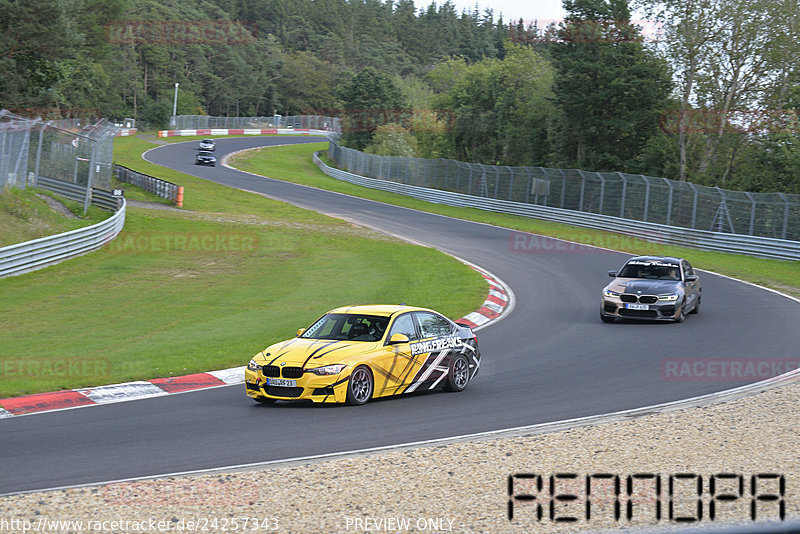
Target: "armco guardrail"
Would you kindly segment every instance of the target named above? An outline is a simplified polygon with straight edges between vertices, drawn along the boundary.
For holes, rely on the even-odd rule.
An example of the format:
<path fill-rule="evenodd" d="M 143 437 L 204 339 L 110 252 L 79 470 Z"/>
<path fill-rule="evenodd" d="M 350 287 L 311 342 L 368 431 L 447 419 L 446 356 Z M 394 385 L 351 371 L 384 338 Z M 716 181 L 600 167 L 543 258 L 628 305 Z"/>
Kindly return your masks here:
<path fill-rule="evenodd" d="M 90 252 L 99 248 L 117 236 L 124 226 L 126 210 L 126 204 L 123 198 L 120 207 L 113 216 L 97 224 L 63 233 L 5 247 L 0 249 L 0 278 L 8 276 L 21 274 L 55 264 L 67 259 Z"/>
<path fill-rule="evenodd" d="M 277 128 L 269 128 L 267 129 L 194 129 L 172 130 L 158 130 L 158 137 L 206 136 L 250 135 L 267 135 L 271 134 L 284 135 L 328 135 L 333 132 L 327 130 L 309 129 Z"/>
<path fill-rule="evenodd" d="M 494 212 L 525 216 L 582 227 L 611 231 L 657 243 L 679 245 L 714 251 L 746 254 L 754 256 L 787 260 L 800 260 L 800 241 L 793 241 L 691 229 L 644 222 L 598 214 L 489 198 L 427 188 L 361 176 L 330 167 L 315 154 L 314 161 L 323 172 L 334 178 L 366 187 L 400 194 L 432 202 L 454 206 L 476 208 Z"/>
<path fill-rule="evenodd" d="M 86 198 L 86 186 L 40 176 L 37 181 L 37 187 L 51 191 L 66 198 L 80 202 L 84 202 Z M 98 207 L 112 211 L 116 211 L 119 206 L 117 198 L 113 197 L 110 192 L 92 187 L 90 199 L 90 202 Z"/>
<path fill-rule="evenodd" d="M 336 167 L 362 176 L 474 196 L 583 212 L 696 230 L 800 241 L 800 194 L 737 191 L 663 178 L 617 172 L 596 172 L 573 169 L 488 165 L 441 158 L 429 159 L 369 154 L 339 145 L 331 139 L 328 154 Z"/>
<path fill-rule="evenodd" d="M 120 181 L 131 184 L 162 198 L 172 201 L 182 208 L 184 188 L 173 183 L 141 173 L 120 165 L 114 164 L 114 175 Z"/>

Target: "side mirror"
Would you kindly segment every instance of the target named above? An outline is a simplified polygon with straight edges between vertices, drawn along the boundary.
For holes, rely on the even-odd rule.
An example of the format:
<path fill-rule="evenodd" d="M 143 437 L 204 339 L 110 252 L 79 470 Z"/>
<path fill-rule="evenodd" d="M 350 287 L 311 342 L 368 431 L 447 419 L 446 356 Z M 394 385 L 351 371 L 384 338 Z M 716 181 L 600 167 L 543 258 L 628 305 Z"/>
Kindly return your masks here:
<path fill-rule="evenodd" d="M 306 330 L 305 328 L 299 328 L 297 332 L 297 337 L 301 336 Z"/>
<path fill-rule="evenodd" d="M 393 345 L 398 344 L 407 343 L 411 342 L 408 336 L 404 334 L 397 333 L 392 335 L 389 341 L 389 345 Z"/>
<path fill-rule="evenodd" d="M 695 275 L 689 275 L 685 276 L 685 281 L 688 282 L 693 282 L 698 280 L 698 277 Z"/>
<path fill-rule="evenodd" d="M 608 274 L 609 277 L 615 278 L 617 275 L 617 271 L 613 270 L 609 270 L 607 274 Z"/>

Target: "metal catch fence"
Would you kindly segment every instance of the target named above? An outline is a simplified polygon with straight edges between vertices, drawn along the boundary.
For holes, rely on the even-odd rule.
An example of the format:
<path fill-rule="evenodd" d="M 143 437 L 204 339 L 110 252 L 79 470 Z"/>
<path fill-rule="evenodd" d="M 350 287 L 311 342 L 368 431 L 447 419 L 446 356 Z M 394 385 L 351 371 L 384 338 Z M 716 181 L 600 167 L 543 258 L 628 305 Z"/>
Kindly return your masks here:
<path fill-rule="evenodd" d="M 331 139 L 328 154 L 338 167 L 358 175 L 427 188 L 459 193 L 477 197 L 611 216 L 631 220 L 706 231 L 800 241 L 800 195 L 777 193 L 755 193 L 735 191 L 660 178 L 616 172 L 591 172 L 574 169 L 558 169 L 535 167 L 494 166 L 461 162 L 453 160 L 378 156 L 343 147 Z"/>
<path fill-rule="evenodd" d="M 286 116 L 279 115 L 256 117 L 230 117 L 195 115 L 180 115 L 172 117 L 170 129 L 177 130 L 212 129 L 257 129 L 286 128 L 324 130 L 334 132 L 341 132 L 340 119 L 328 116 L 308 115 Z"/>
<path fill-rule="evenodd" d="M 103 118 L 91 125 L 80 119 L 69 119 L 46 122 L 40 119 L 28 119 L 13 114 L 5 110 L 0 110 L 0 192 L 9 187 L 17 187 L 23 189 L 28 185 L 35 186 L 40 176 L 82 186 L 85 190 L 91 188 L 110 189 L 113 153 L 113 139 L 119 128 Z"/>

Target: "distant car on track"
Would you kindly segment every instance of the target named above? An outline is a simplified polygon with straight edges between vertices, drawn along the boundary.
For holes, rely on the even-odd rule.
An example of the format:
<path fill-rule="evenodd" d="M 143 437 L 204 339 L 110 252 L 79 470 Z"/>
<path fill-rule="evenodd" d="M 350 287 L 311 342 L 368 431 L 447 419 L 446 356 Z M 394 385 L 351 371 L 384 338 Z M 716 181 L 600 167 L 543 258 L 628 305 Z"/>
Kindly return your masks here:
<path fill-rule="evenodd" d="M 612 322 L 619 318 L 654 320 L 666 320 L 682 322 L 687 313 L 697 313 L 700 309 L 702 290 L 699 278 L 688 261 L 682 258 L 655 256 L 637 256 L 628 260 L 619 272 L 610 270 L 607 274 L 615 279 L 603 289 L 600 315 L 603 322 Z"/>
<path fill-rule="evenodd" d="M 375 398 L 440 388 L 450 391 L 462 391 L 477 374 L 480 364 L 480 354 L 476 336 L 468 326 L 459 324 L 430 309 L 401 305 L 368 305 L 343 307 L 331 310 L 305 329 L 299 329 L 297 337 L 270 346 L 251 359 L 245 372 L 246 394 L 259 403 L 304 399 L 319 403 L 344 403 L 361 405 Z"/>
<path fill-rule="evenodd" d="M 215 143 L 213 139 L 202 139 L 199 144 L 198 149 L 198 150 L 209 151 L 215 151 Z"/>
<path fill-rule="evenodd" d="M 196 154 L 195 163 L 197 165 L 206 165 L 215 166 L 216 162 L 216 158 L 212 152 L 206 151 L 201 151 Z"/>

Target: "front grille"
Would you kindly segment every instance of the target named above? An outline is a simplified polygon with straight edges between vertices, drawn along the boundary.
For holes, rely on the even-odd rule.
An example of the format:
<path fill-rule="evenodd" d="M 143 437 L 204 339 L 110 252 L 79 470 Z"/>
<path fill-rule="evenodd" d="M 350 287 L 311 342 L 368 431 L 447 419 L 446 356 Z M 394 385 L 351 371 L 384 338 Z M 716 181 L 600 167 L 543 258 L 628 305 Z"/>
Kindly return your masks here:
<path fill-rule="evenodd" d="M 282 375 L 284 378 L 293 379 L 302 378 L 304 371 L 302 367 L 284 367 L 282 370 Z"/>
<path fill-rule="evenodd" d="M 639 296 L 632 294 L 621 294 L 620 297 L 621 301 L 627 303 L 635 303 L 639 302 L 645 304 L 653 304 L 658 301 L 658 297 L 653 295 L 643 295 Z"/>
<path fill-rule="evenodd" d="M 262 372 L 265 377 L 276 377 L 274 378 L 280 377 L 280 367 L 272 365 L 262 367 Z"/>
<path fill-rule="evenodd" d="M 616 311 L 617 307 L 616 305 L 610 302 L 605 302 L 604 305 L 604 311 L 611 313 L 613 313 Z"/>
<path fill-rule="evenodd" d="M 658 315 L 657 311 L 653 310 L 633 310 L 621 308 L 619 311 L 619 314 L 624 317 L 633 317 L 652 318 L 656 318 Z"/>
<path fill-rule="evenodd" d="M 247 382 L 246 385 L 246 389 L 260 392 L 260 388 L 258 384 Z"/>
<path fill-rule="evenodd" d="M 325 387 L 323 388 L 315 388 L 312 394 L 313 395 L 334 395 L 334 392 L 333 387 Z"/>
<path fill-rule="evenodd" d="M 304 388 L 302 387 L 292 387 L 270 386 L 265 386 L 265 392 L 269 395 L 279 397 L 294 398 L 299 397 L 303 394 Z"/>
<path fill-rule="evenodd" d="M 675 311 L 675 306 L 669 305 L 671 306 L 665 306 L 661 307 L 661 309 L 662 315 L 669 316 L 674 315 Z"/>

